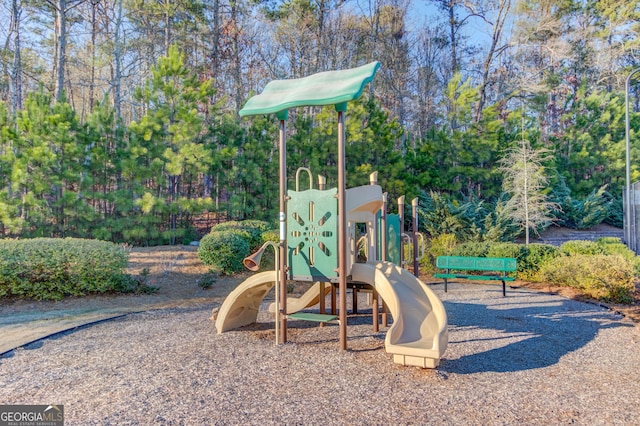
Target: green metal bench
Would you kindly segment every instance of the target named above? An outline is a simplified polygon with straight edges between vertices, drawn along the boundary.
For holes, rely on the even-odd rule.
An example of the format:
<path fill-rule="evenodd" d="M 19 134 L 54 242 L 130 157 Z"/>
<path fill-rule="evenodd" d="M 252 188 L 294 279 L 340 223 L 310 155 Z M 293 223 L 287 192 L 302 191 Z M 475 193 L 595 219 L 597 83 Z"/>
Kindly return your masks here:
<path fill-rule="evenodd" d="M 499 258 L 477 257 L 447 256 L 439 256 L 436 261 L 437 268 L 446 270 L 446 273 L 440 273 L 434 274 L 434 277 L 443 279 L 445 286 L 445 292 L 447 292 L 448 279 L 455 279 L 486 280 L 501 281 L 503 296 L 506 296 L 506 281 L 515 281 L 514 277 L 507 276 L 507 272 L 514 272 L 517 268 L 516 258 Z M 495 272 L 500 274 L 476 275 L 465 273 L 472 271 Z M 464 271 L 459 273 L 453 271 Z"/>

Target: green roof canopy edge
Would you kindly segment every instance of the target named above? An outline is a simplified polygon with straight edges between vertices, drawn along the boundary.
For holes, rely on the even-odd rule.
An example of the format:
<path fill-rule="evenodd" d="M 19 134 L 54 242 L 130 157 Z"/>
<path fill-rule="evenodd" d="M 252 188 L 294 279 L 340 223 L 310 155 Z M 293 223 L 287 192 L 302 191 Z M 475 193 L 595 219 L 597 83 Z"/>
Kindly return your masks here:
<path fill-rule="evenodd" d="M 298 79 L 282 80 L 274 80 L 267 84 L 261 94 L 251 97 L 239 112 L 240 116 L 260 115 L 275 113 L 301 106 L 319 106 L 340 104 L 357 99 L 362 93 L 366 84 L 372 81 L 377 70 L 381 65 L 376 61 L 359 67 L 350 69 L 322 72 Z"/>

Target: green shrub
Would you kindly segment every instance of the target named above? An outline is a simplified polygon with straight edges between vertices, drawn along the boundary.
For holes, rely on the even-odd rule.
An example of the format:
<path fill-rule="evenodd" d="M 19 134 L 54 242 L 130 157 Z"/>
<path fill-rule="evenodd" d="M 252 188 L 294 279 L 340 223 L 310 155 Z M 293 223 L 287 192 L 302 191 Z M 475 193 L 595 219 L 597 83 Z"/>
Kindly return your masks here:
<path fill-rule="evenodd" d="M 602 237 L 595 242 L 604 249 L 604 254 L 611 255 L 617 254 L 622 256 L 630 262 L 634 267 L 635 275 L 640 277 L 640 258 L 619 239 L 621 238 L 613 237 Z"/>
<path fill-rule="evenodd" d="M 583 255 L 592 255 L 605 254 L 605 251 L 603 247 L 595 242 L 582 240 L 572 240 L 564 243 L 560 246 L 560 250 L 565 254 L 570 256 L 582 254 Z"/>
<path fill-rule="evenodd" d="M 262 233 L 261 238 L 262 244 L 267 243 L 265 242 L 269 241 L 277 243 L 280 241 L 279 232 L 278 230 L 267 230 Z"/>
<path fill-rule="evenodd" d="M 243 221 L 230 221 L 214 225 L 211 229 L 210 233 L 212 233 L 231 230 L 240 231 L 240 235 L 246 240 L 250 247 L 250 251 L 255 251 L 263 244 L 262 237 L 262 233 L 270 229 L 270 225 L 266 222 L 257 220 L 247 220 Z"/>
<path fill-rule="evenodd" d="M 526 246 L 526 254 L 520 262 L 518 270 L 522 271 L 518 275 L 519 278 L 524 279 L 528 279 L 535 275 L 546 263 L 558 257 L 562 254 L 559 248 L 552 245 L 533 243 Z"/>
<path fill-rule="evenodd" d="M 490 243 L 484 242 L 467 242 L 458 245 L 451 251 L 451 255 L 454 256 L 482 257 L 486 257 L 489 250 Z"/>
<path fill-rule="evenodd" d="M 113 291 L 121 293 L 150 294 L 157 292 L 160 288 L 148 285 L 148 280 L 150 273 L 149 268 L 144 268 L 139 275 L 135 276 L 128 274 L 121 274 L 115 277 Z"/>
<path fill-rule="evenodd" d="M 427 252 L 420 261 L 420 265 L 426 272 L 430 273 L 435 270 L 435 263 L 438 256 L 449 255 L 451 254 L 456 245 L 456 236 L 453 234 L 448 234 L 441 234 L 436 237 L 431 239 Z"/>
<path fill-rule="evenodd" d="M 581 290 L 587 295 L 596 299 L 611 301 L 621 303 L 628 303 L 632 298 L 632 293 L 634 289 L 634 271 L 632 265 L 620 255 L 604 255 L 600 254 L 594 255 L 577 254 L 569 256 L 560 256 L 546 263 L 537 274 L 536 279 L 558 285 L 573 287 Z"/>
<path fill-rule="evenodd" d="M 602 237 L 595 241 L 596 244 L 601 247 L 605 254 L 619 254 L 628 259 L 635 257 L 635 253 L 630 249 L 622 242 L 620 238 L 614 237 Z"/>
<path fill-rule="evenodd" d="M 198 282 L 199 287 L 206 290 L 207 289 L 211 288 L 217 281 L 219 273 L 215 271 L 211 270 L 208 271 L 208 272 L 201 276 Z"/>
<path fill-rule="evenodd" d="M 494 243 L 490 245 L 487 254 L 488 257 L 506 257 L 515 258 L 519 264 L 523 262 L 527 254 L 527 250 L 525 245 L 521 244 L 513 243 Z"/>
<path fill-rule="evenodd" d="M 612 199 L 609 205 L 608 213 L 607 217 L 604 222 L 608 224 L 619 228 L 623 228 L 623 207 L 622 198 L 617 198 L 611 197 Z"/>
<path fill-rule="evenodd" d="M 623 244 L 620 238 L 616 237 L 601 237 L 595 241 L 598 244 L 604 245 L 611 244 Z"/>
<path fill-rule="evenodd" d="M 243 270 L 243 259 L 250 254 L 250 246 L 239 230 L 227 230 L 209 233 L 202 238 L 198 250 L 198 256 L 205 265 L 211 266 L 213 270 L 218 271 L 225 274 L 229 274 Z"/>
<path fill-rule="evenodd" d="M 589 229 L 603 222 L 609 215 L 609 208 L 610 200 L 603 187 L 598 190 L 594 190 L 586 197 L 582 200 L 573 199 L 570 195 L 566 197 L 562 200 L 561 207 L 564 218 L 564 225 L 576 229 Z"/>
<path fill-rule="evenodd" d="M 124 247 L 103 241 L 68 238 L 64 239 L 43 238 L 20 240 L 0 240 L 0 296 L 16 296 L 42 300 L 59 300 L 68 295 L 80 296 L 92 293 L 103 293 L 111 291 L 119 291 L 123 281 L 131 278 L 124 271 L 128 263 L 128 252 Z"/>

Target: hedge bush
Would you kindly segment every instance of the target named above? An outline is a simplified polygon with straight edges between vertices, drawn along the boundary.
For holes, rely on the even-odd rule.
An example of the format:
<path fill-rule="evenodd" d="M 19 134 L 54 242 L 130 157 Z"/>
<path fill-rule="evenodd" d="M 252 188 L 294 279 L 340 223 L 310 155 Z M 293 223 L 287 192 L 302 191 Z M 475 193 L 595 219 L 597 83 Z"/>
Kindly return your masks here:
<path fill-rule="evenodd" d="M 36 238 L 21 240 L 0 240 L 0 296 L 16 296 L 42 300 L 59 300 L 66 296 L 81 296 L 92 293 L 103 293 L 111 291 L 121 291 L 125 283 L 130 283 L 131 277 L 124 273 L 128 263 L 128 252 L 124 247 L 104 241 L 68 238 L 63 239 L 47 238 Z"/>
<path fill-rule="evenodd" d="M 212 232 L 202 237 L 198 250 L 198 256 L 205 265 L 211 266 L 213 270 L 225 274 L 229 274 L 243 270 L 243 259 L 250 254 L 251 248 L 244 235 L 242 235 L 243 231 L 235 229 L 229 229 L 225 231 Z"/>
<path fill-rule="evenodd" d="M 221 223 L 213 226 L 211 229 L 210 233 L 213 233 L 223 231 L 239 231 L 239 234 L 246 240 L 250 247 L 250 251 L 255 251 L 263 244 L 262 237 L 263 232 L 268 231 L 271 227 L 268 222 L 256 220 L 246 220 L 244 221 L 230 221 Z"/>
<path fill-rule="evenodd" d="M 595 242 L 583 240 L 572 240 L 564 243 L 560 246 L 560 250 L 565 254 L 570 256 L 577 255 L 594 255 L 605 254 L 605 250 L 602 245 Z"/>
<path fill-rule="evenodd" d="M 262 245 L 268 241 L 274 242 L 277 243 L 280 241 L 279 232 L 278 230 L 267 230 L 269 231 L 264 231 L 261 236 Z"/>
<path fill-rule="evenodd" d="M 457 245 L 451 252 L 451 256 L 456 256 L 481 257 L 487 257 L 487 252 L 488 254 L 490 244 L 486 242 L 468 242 Z"/>
<path fill-rule="evenodd" d="M 456 247 L 456 236 L 453 234 L 448 234 L 444 233 L 439 235 L 436 237 L 431 239 L 427 252 L 420 260 L 420 265 L 426 272 L 430 273 L 434 271 L 437 257 L 445 255 L 450 255 Z"/>
<path fill-rule="evenodd" d="M 632 300 L 632 294 L 634 290 L 634 269 L 630 262 L 620 255 L 598 255 L 577 254 L 569 256 L 560 256 L 546 263 L 537 274 L 537 280 L 559 285 L 573 287 L 579 289 L 587 295 L 594 298 L 621 303 L 627 303 Z"/>
<path fill-rule="evenodd" d="M 552 260 L 562 255 L 561 250 L 557 247 L 547 244 L 533 243 L 526 246 L 527 254 L 522 260 L 521 271 L 518 275 L 519 278 L 527 280 L 532 278 L 543 266 Z"/>

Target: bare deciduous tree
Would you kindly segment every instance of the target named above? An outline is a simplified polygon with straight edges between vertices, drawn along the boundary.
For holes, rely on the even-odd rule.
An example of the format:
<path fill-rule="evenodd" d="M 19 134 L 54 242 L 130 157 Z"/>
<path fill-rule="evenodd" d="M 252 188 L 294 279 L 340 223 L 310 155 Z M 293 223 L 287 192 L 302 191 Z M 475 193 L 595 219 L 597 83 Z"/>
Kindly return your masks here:
<path fill-rule="evenodd" d="M 507 215 L 525 231 L 525 242 L 529 245 L 530 229 L 537 233 L 538 228 L 548 225 L 554 220 L 550 212 L 558 209 L 557 204 L 549 201 L 543 191 L 548 184 L 543 163 L 549 152 L 543 149 L 533 150 L 523 133 L 522 139 L 518 145 L 507 151 L 500 163 L 503 176 L 503 190 L 512 196 L 506 205 Z"/>

